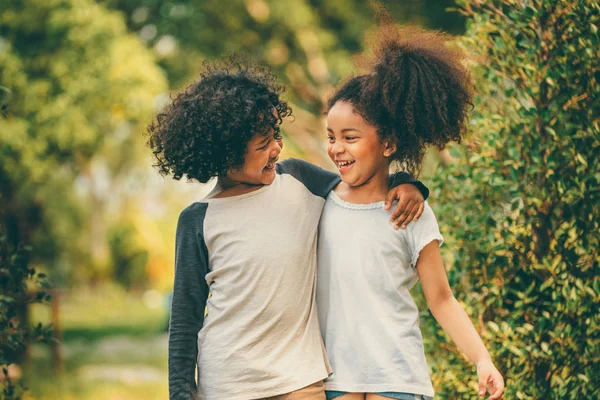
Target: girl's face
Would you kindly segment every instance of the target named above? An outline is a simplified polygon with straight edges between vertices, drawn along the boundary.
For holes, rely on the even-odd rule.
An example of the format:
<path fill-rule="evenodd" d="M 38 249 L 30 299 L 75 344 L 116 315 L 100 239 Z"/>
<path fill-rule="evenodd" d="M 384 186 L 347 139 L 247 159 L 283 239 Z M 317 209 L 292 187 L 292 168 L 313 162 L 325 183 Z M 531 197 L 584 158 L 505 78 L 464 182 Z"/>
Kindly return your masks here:
<path fill-rule="evenodd" d="M 256 185 L 267 185 L 272 183 L 275 177 L 275 164 L 283 146 L 282 137 L 280 133 L 279 126 L 275 129 L 271 129 L 266 135 L 256 134 L 248 143 L 245 156 L 245 162 L 241 168 L 227 173 L 227 178 L 232 181 L 243 184 Z"/>
<path fill-rule="evenodd" d="M 328 154 L 337 167 L 341 176 L 342 181 L 352 187 L 364 185 L 380 174 L 386 179 L 389 172 L 389 162 L 388 157 L 395 151 L 395 147 L 390 147 L 386 142 L 382 142 L 377 132 L 377 128 L 366 121 L 355 111 L 353 106 L 349 102 L 338 101 L 330 110 L 327 116 L 328 146 Z"/>

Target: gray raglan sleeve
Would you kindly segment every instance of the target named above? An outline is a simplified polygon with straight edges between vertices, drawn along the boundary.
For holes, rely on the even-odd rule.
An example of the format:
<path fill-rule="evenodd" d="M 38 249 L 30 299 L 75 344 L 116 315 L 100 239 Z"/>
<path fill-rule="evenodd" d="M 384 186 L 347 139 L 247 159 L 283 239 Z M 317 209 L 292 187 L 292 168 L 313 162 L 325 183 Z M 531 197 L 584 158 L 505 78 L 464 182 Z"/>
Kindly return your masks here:
<path fill-rule="evenodd" d="M 290 158 L 278 163 L 277 166 L 277 172 L 280 174 L 290 174 L 304 185 L 313 195 L 327 198 L 330 191 L 334 189 L 341 180 L 339 175 L 326 170 L 315 165 L 300 159 Z"/>
<path fill-rule="evenodd" d="M 415 185 L 419 189 L 425 200 L 427 200 L 429 195 L 429 190 L 423 183 L 412 176 L 408 172 L 400 171 L 390 176 L 390 189 L 403 184 L 409 183 Z"/>
<path fill-rule="evenodd" d="M 170 400 L 189 400 L 193 398 L 193 392 L 196 388 L 195 377 L 198 350 L 197 345 L 197 335 L 203 325 L 204 313 L 209 291 L 205 276 L 208 272 L 208 254 L 204 239 L 202 227 L 208 204 L 195 203 L 184 210 L 179 217 L 176 236 L 175 275 L 169 329 L 168 372 Z"/>

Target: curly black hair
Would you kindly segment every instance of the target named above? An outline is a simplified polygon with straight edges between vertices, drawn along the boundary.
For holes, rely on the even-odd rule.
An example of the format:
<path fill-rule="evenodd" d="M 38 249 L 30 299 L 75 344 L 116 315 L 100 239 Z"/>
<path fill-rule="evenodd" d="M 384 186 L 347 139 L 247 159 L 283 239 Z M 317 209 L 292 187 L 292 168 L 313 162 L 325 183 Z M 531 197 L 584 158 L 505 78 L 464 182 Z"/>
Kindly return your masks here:
<path fill-rule="evenodd" d="M 426 31 L 417 27 L 402 28 L 389 23 L 382 26 L 376 31 L 373 56 L 364 58 L 369 69 L 367 74 L 354 77 L 344 82 L 327 101 L 326 113 L 339 101 L 349 102 L 358 114 L 375 127 L 382 140 L 391 139 L 397 146 L 397 150 L 390 159 L 415 176 L 419 176 L 426 147 L 431 144 L 442 150 L 449 141 L 459 142 L 467 129 L 467 114 L 473 106 L 472 101 L 473 88 L 468 70 L 463 63 L 466 55 L 459 48 L 447 46 L 450 36 L 436 31 Z"/>
<path fill-rule="evenodd" d="M 174 97 L 172 103 L 165 108 L 150 125 L 147 133 L 149 138 L 147 142 L 157 160 L 155 165 L 163 176 L 170 175 L 178 181 L 185 175 L 187 179 L 207 183 L 212 177 L 226 176 L 227 172 L 240 168 L 243 164 L 248 142 L 256 133 L 265 135 L 272 129 L 277 129 L 283 118 L 290 116 L 292 111 L 288 104 L 279 98 L 285 89 L 267 67 L 254 65 L 241 56 L 230 56 L 214 61 L 204 61 L 199 79 Z"/>

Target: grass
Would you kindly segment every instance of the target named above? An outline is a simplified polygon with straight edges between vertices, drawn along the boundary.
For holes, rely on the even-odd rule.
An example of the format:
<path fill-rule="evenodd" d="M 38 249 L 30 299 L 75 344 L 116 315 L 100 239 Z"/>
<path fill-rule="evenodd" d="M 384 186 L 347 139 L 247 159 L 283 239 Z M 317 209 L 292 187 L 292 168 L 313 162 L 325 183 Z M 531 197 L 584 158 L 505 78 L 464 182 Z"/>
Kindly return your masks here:
<path fill-rule="evenodd" d="M 48 345 L 39 344 L 32 347 L 30 361 L 24 372 L 25 381 L 30 390 L 28 394 L 30 399 L 51 400 L 116 400 L 167 399 L 167 362 L 166 307 L 162 305 L 156 293 L 133 295 L 113 287 L 103 287 L 95 290 L 76 290 L 61 297 L 60 314 L 62 333 L 62 374 L 54 370 Z M 32 321 L 49 321 L 48 309 L 37 307 L 32 310 Z"/>

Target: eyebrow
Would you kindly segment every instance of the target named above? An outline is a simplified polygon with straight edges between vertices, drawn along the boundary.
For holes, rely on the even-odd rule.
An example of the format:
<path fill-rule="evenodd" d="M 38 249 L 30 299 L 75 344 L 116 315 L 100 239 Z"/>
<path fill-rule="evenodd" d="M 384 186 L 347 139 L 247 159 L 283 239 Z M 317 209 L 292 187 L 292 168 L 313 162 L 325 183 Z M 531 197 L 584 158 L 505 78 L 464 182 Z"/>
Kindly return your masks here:
<path fill-rule="evenodd" d="M 270 135 L 266 135 L 264 139 L 258 144 L 261 145 L 267 142 L 271 137 Z"/>
<path fill-rule="evenodd" d="M 356 128 L 345 128 L 341 130 L 342 133 L 353 132 L 359 132 L 359 133 L 363 132 Z M 327 127 L 327 131 L 332 132 L 333 134 L 333 130 L 331 128 Z"/>

